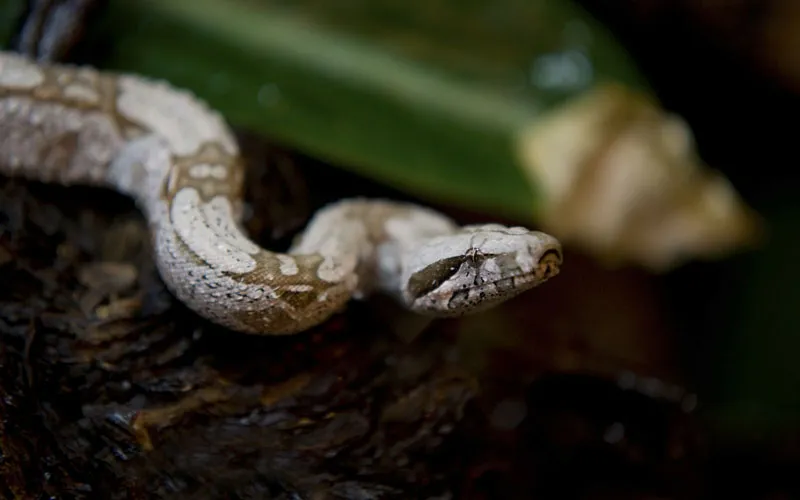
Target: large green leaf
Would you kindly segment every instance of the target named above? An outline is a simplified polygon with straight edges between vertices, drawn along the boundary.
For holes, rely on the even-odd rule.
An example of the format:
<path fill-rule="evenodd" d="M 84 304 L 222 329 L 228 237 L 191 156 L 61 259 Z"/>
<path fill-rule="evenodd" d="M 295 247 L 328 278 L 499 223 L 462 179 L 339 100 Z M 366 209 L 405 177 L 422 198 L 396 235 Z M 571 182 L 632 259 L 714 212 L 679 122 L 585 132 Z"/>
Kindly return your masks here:
<path fill-rule="evenodd" d="M 329 2 L 302 1 L 176 0 L 165 1 L 116 0 L 89 32 L 90 46 L 103 47 L 104 55 L 90 62 L 103 68 L 149 75 L 192 90 L 222 112 L 234 124 L 259 131 L 309 153 L 421 196 L 530 220 L 535 213 L 538 187 L 522 174 L 514 143 L 519 129 L 603 79 L 635 86 L 645 85 L 625 53 L 603 28 L 569 2 L 552 0 L 483 2 L 426 1 L 415 4 L 393 0 Z"/>

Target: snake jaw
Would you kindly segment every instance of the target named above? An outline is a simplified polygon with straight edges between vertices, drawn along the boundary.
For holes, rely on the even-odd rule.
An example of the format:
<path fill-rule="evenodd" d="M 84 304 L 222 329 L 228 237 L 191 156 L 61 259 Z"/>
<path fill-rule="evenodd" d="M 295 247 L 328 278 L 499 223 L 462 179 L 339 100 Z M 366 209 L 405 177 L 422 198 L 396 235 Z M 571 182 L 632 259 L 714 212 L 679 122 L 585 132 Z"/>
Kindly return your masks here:
<path fill-rule="evenodd" d="M 462 229 L 458 234 L 430 241 L 408 257 L 403 293 L 404 300 L 409 308 L 421 314 L 446 317 L 459 316 L 485 310 L 520 294 L 543 283 L 558 274 L 563 259 L 560 242 L 550 235 L 521 228 L 510 228 L 492 224 L 481 226 L 469 226 Z"/>

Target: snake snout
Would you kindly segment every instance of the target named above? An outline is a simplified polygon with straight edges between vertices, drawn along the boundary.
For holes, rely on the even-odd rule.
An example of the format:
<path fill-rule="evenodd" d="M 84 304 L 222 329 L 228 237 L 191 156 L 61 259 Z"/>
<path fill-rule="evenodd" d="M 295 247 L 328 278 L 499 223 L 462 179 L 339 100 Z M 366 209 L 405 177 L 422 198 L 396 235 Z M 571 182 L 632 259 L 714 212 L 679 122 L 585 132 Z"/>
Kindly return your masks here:
<path fill-rule="evenodd" d="M 563 262 L 563 255 L 560 242 L 555 238 L 545 233 L 537 233 L 537 244 L 531 248 L 533 254 L 537 257 L 537 264 L 535 273 L 538 281 L 543 282 L 557 275 L 560 271 L 561 266 Z"/>
<path fill-rule="evenodd" d="M 559 274 L 563 259 L 560 250 L 547 250 L 539 261 L 537 268 L 536 274 L 539 281 L 545 281 Z"/>

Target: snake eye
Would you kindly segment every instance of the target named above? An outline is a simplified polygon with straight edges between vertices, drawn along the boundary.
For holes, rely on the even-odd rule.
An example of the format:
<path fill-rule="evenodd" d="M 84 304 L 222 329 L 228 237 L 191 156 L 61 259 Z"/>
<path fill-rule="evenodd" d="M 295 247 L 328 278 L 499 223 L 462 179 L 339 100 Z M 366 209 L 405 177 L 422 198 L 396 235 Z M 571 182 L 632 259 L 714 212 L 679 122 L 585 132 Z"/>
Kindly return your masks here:
<path fill-rule="evenodd" d="M 468 259 L 468 257 L 462 255 L 440 260 L 422 269 L 411 275 L 408 284 L 408 291 L 411 295 L 415 299 L 424 295 L 439 287 L 445 282 L 454 276 Z"/>

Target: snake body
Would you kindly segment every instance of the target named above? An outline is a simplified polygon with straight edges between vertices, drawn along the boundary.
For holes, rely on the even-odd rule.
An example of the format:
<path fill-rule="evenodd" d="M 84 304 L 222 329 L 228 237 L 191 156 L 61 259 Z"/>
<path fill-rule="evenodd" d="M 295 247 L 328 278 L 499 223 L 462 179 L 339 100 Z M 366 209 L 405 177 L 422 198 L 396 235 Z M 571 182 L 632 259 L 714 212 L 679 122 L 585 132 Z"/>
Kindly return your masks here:
<path fill-rule="evenodd" d="M 435 316 L 454 316 L 485 309 L 542 283 L 557 273 L 562 259 L 559 241 L 544 233 L 494 224 L 461 227 L 445 216 L 419 205 L 381 200 L 347 199 L 318 211 L 288 253 L 269 252 L 250 240 L 240 227 L 243 204 L 243 164 L 234 135 L 219 114 L 192 95 L 161 82 L 130 75 L 104 73 L 91 68 L 36 63 L 15 54 L 0 52 L 0 173 L 67 185 L 83 184 L 108 187 L 133 197 L 146 217 L 151 230 L 157 269 L 170 292 L 198 314 L 229 329 L 256 334 L 288 334 L 303 331 L 326 320 L 353 298 L 363 298 L 375 292 L 390 294 L 412 311 Z"/>

